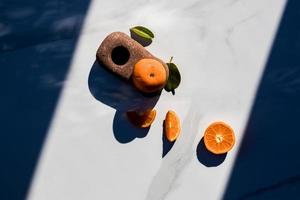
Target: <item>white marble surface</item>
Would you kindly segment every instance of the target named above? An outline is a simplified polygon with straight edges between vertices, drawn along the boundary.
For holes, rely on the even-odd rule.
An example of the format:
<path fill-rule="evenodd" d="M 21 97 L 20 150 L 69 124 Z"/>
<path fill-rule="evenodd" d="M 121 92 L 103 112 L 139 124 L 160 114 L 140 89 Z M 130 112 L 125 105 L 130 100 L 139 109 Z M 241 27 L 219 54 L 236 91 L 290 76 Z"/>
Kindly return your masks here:
<path fill-rule="evenodd" d="M 143 1 L 120 1 L 116 0 L 104 1 L 93 0 L 91 4 L 79 39 L 68 76 L 51 124 L 28 197 L 33 200 L 100 199 L 160 200 L 203 199 L 221 199 L 241 140 L 258 83 L 281 15 L 285 4 L 285 0 L 231 0 Z M 144 25 L 152 29 L 156 36 L 153 42 L 148 48 L 152 53 L 167 61 L 172 55 L 182 74 L 182 82 L 175 95 L 163 92 L 156 106 L 158 115 L 147 136 L 123 144 L 118 142 L 114 136 L 112 126 L 115 113 L 114 109 L 96 100 L 91 94 L 88 87 L 88 76 L 95 59 L 95 53 L 98 46 L 107 34 L 114 31 L 122 31 L 128 33 L 128 29 L 135 25 Z M 206 127 L 215 120 L 222 120 L 231 124 L 236 133 L 236 146 L 227 156 L 223 163 L 215 167 L 207 167 L 197 160 L 196 149 Z M 168 109 L 174 109 L 180 116 L 183 126 L 181 135 L 169 153 L 162 159 L 162 121 Z"/>

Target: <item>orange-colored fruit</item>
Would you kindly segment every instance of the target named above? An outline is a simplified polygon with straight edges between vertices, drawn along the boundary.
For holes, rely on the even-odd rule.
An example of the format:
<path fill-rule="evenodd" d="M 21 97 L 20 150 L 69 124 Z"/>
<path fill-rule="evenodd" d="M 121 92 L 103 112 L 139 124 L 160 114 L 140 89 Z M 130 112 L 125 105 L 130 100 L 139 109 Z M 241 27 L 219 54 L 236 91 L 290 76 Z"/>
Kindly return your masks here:
<path fill-rule="evenodd" d="M 227 124 L 223 122 L 215 122 L 208 126 L 209 127 L 205 130 L 204 137 L 204 143 L 207 149 L 211 152 L 215 154 L 223 154 L 231 150 L 235 143 L 235 137 L 233 129 Z"/>
<path fill-rule="evenodd" d="M 175 141 L 179 135 L 181 130 L 180 120 L 176 113 L 173 111 L 168 111 L 166 115 L 166 117 L 164 123 L 164 132 L 166 136 L 167 139 L 171 142 Z"/>
<path fill-rule="evenodd" d="M 130 111 L 126 113 L 128 118 L 134 125 L 139 127 L 141 128 L 145 128 L 150 127 L 154 120 L 156 116 L 156 110 L 152 109 L 154 110 L 148 110 L 144 112 L 140 112 Z"/>
<path fill-rule="evenodd" d="M 132 77 L 133 82 L 136 87 L 140 90 L 146 93 L 150 93 L 155 92 L 161 89 L 165 86 L 167 79 L 167 73 L 165 68 L 162 63 L 154 59 L 146 58 L 147 59 L 142 59 L 137 62 L 134 67 Z"/>

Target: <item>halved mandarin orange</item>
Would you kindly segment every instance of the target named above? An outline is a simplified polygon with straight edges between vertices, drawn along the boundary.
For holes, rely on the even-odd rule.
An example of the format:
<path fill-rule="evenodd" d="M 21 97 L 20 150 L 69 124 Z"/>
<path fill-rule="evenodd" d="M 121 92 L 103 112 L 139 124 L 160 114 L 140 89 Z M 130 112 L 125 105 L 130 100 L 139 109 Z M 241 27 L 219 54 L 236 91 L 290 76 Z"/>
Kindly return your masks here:
<path fill-rule="evenodd" d="M 204 137 L 204 143 L 207 149 L 211 152 L 215 154 L 223 154 L 231 150 L 235 143 L 235 137 L 233 129 L 227 124 L 223 122 L 215 122 L 208 126 L 209 127 L 205 130 Z"/>
<path fill-rule="evenodd" d="M 149 109 L 149 110 L 142 112 L 130 111 L 126 113 L 129 120 L 132 123 L 136 126 L 140 127 L 141 128 L 145 128 L 150 127 L 154 120 L 155 120 L 156 114 L 156 110 L 154 109 Z"/>
<path fill-rule="evenodd" d="M 164 123 L 164 132 L 167 139 L 171 142 L 175 141 L 179 135 L 181 130 L 181 126 L 179 117 L 177 115 L 174 111 L 168 111 L 166 115 L 166 117 Z"/>

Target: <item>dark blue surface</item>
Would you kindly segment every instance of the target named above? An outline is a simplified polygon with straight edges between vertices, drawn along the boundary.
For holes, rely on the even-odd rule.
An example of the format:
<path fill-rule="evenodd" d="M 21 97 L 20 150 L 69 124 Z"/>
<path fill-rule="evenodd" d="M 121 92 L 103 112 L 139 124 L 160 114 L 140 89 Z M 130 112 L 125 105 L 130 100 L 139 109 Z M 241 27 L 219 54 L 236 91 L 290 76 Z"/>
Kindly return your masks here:
<path fill-rule="evenodd" d="M 299 21 L 300 17 L 300 1 L 294 0 L 290 0 L 287 4 L 265 69 L 260 83 L 246 128 L 244 137 L 228 183 L 224 197 L 225 200 L 248 199 L 277 200 L 290 200 L 299 199 L 300 183 L 300 147 L 299 143 L 300 139 L 300 25 Z"/>
<path fill-rule="evenodd" d="M 5 111 L 9 110 L 10 115 L 14 115 L 9 122 L 2 123 L 0 146 L 1 155 L 0 186 L 0 199 L 5 200 L 24 199 L 29 188 L 42 146 L 54 112 L 69 66 L 72 57 L 85 15 L 89 5 L 89 1 L 79 0 L 34 0 L 18 1 L 9 0 L 5 1 L 0 1 L 0 65 L 2 69 L 15 69 L 15 78 L 4 78 L 6 85 L 9 89 L 13 99 L 2 99 L 2 106 L 6 107 Z"/>

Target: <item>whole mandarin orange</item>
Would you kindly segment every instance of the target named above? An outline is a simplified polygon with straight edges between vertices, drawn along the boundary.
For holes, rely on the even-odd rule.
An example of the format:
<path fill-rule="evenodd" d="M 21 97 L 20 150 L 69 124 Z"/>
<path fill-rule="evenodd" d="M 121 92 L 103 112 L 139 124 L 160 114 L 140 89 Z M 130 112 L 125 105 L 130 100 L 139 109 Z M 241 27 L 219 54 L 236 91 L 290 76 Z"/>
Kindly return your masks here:
<path fill-rule="evenodd" d="M 148 58 L 144 59 L 142 59 L 137 62 L 134 67 L 132 77 L 133 82 L 136 87 L 137 88 L 143 92 L 148 93 L 150 93 L 158 91 L 164 87 L 166 83 L 167 79 L 167 72 L 165 68 L 162 63 L 157 60 Z"/>

